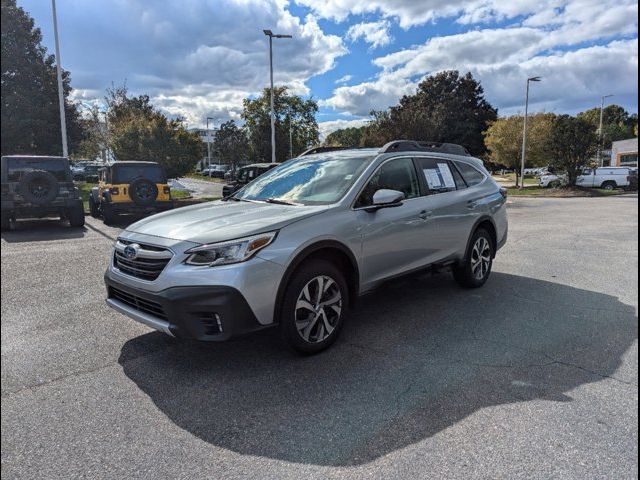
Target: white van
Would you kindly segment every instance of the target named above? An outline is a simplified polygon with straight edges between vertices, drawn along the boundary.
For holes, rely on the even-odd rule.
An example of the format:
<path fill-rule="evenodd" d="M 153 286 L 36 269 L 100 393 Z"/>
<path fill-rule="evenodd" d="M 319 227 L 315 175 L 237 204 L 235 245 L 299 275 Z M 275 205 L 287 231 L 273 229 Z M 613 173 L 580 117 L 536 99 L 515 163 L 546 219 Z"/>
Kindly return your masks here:
<path fill-rule="evenodd" d="M 578 186 L 588 188 L 603 188 L 607 190 L 613 190 L 617 188 L 624 188 L 630 186 L 630 181 L 631 169 L 627 167 L 601 167 L 593 169 L 589 168 L 583 170 L 582 174 L 578 176 L 576 184 Z M 566 175 L 557 175 L 549 174 L 540 177 L 539 185 L 544 188 L 551 187 L 557 187 L 567 183 Z"/>

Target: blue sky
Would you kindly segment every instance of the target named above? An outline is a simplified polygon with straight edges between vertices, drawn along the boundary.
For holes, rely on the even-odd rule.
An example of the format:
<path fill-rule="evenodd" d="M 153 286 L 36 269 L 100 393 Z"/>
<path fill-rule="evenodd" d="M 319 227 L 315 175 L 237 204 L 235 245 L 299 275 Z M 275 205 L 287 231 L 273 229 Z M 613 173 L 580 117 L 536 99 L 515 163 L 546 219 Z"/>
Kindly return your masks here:
<path fill-rule="evenodd" d="M 637 2 L 626 0 L 400 0 L 185 0 L 113 0 L 108 2 L 80 0 L 57 0 L 63 67 L 71 71 L 76 100 L 88 103 L 99 102 L 108 86 L 125 82 L 133 93 L 147 93 L 167 114 L 184 116 L 192 126 L 201 126 L 209 115 L 219 122 L 240 116 L 243 98 L 257 94 L 268 83 L 267 42 L 261 29 L 293 34 L 293 40 L 275 40 L 274 59 L 277 83 L 289 85 L 295 93 L 316 98 L 320 104 L 318 119 L 322 132 L 365 122 L 371 109 L 383 109 L 396 103 L 401 95 L 415 91 L 416 84 L 427 75 L 448 69 L 470 71 L 482 82 L 487 99 L 504 115 L 521 112 L 526 76 L 543 75 L 544 81 L 535 85 L 531 95 L 532 110 L 573 113 L 598 105 L 601 94 L 615 94 L 611 100 L 637 113 L 638 95 Z M 30 13 L 43 32 L 45 45 L 53 52 L 51 2 L 40 0 L 18 0 L 18 4 Z"/>

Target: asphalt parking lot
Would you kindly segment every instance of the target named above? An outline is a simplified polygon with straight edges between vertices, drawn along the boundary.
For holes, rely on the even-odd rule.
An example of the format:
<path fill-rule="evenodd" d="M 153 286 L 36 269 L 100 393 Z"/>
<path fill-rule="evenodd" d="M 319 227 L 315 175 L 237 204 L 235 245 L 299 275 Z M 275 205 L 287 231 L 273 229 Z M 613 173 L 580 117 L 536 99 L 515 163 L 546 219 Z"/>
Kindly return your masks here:
<path fill-rule="evenodd" d="M 607 198 L 515 199 L 510 206 L 510 241 L 497 258 L 492 278 L 482 290 L 464 291 L 445 274 L 396 281 L 362 299 L 335 347 L 319 355 L 304 358 L 284 350 L 274 334 L 261 335 L 222 344 L 201 344 L 170 339 L 113 312 L 105 306 L 102 277 L 117 230 L 90 218 L 84 231 L 74 231 L 53 221 L 22 223 L 17 231 L 2 234 L 2 474 L 6 478 L 292 478 L 637 478 L 638 404 L 637 298 L 638 294 L 638 195 Z"/>

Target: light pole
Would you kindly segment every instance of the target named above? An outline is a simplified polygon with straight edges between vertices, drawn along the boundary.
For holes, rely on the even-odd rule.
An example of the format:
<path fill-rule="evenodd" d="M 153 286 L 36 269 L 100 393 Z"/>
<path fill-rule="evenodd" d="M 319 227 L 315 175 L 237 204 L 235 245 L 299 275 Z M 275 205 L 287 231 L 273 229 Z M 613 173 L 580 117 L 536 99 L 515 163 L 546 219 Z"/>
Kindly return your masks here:
<path fill-rule="evenodd" d="M 211 166 L 211 136 L 209 128 L 209 120 L 213 121 L 214 119 L 211 117 L 207 117 L 206 119 L 206 123 L 207 145 L 207 152 L 208 168 L 212 167 Z M 208 174 L 211 174 L 210 170 Z"/>
<path fill-rule="evenodd" d="M 273 38 L 292 38 L 292 35 L 279 34 L 275 34 L 270 30 L 263 30 L 264 34 L 269 37 L 269 53 L 270 75 L 270 83 L 271 87 L 270 98 L 270 112 L 271 134 L 271 143 L 272 163 L 276 163 L 275 127 L 274 97 L 273 67 L 273 54 L 272 50 Z"/>
<path fill-rule="evenodd" d="M 599 144 L 598 142 L 597 161 L 598 166 L 603 167 L 602 161 L 603 139 L 603 116 L 605 99 L 614 96 L 611 94 L 607 95 L 601 96 L 601 102 L 599 123 L 598 136 Z"/>
<path fill-rule="evenodd" d="M 52 9 L 54 33 L 56 57 L 56 67 L 57 75 L 58 93 L 60 117 L 62 142 L 62 153 L 64 157 L 68 156 L 67 136 L 65 112 L 64 92 L 63 87 L 62 72 L 60 51 L 57 21 L 56 2 L 52 0 Z"/>
<path fill-rule="evenodd" d="M 289 118 L 289 138 L 290 154 L 289 158 L 293 158 L 293 154 L 292 135 L 292 130 L 291 115 Z"/>
<path fill-rule="evenodd" d="M 527 79 L 526 89 L 525 106 L 524 120 L 523 135 L 522 150 L 521 159 L 521 179 L 520 188 L 523 189 L 524 187 L 525 164 L 526 152 L 527 128 L 528 110 L 529 90 L 530 82 L 537 82 L 541 81 L 541 77 L 535 76 L 537 77 L 531 77 Z"/>

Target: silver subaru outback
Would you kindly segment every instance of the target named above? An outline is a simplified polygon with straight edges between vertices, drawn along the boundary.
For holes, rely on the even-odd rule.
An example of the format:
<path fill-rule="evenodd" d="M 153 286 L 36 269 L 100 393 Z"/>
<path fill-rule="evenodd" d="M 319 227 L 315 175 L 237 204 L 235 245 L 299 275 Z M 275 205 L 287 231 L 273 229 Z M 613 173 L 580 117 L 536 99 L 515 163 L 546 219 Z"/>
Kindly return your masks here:
<path fill-rule="evenodd" d="M 325 349 L 336 340 L 357 297 L 375 288 L 388 279 L 430 267 L 449 267 L 459 285 L 469 288 L 481 287 L 489 278 L 495 254 L 507 241 L 506 191 L 498 186 L 480 162 L 458 145 L 396 140 L 379 149 L 312 150 L 275 168 L 223 200 L 191 206 L 154 215 L 129 226 L 117 240 L 105 278 L 109 306 L 139 322 L 172 336 L 216 341 L 277 325 L 288 345 L 307 354 Z"/>

